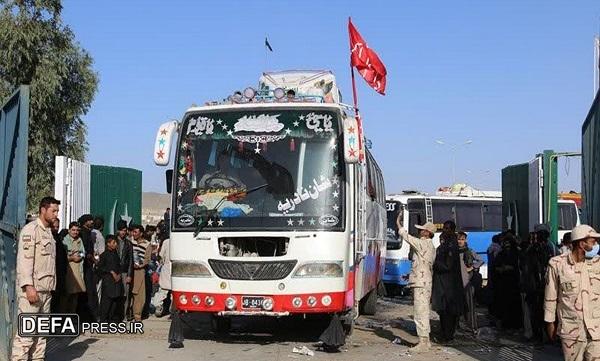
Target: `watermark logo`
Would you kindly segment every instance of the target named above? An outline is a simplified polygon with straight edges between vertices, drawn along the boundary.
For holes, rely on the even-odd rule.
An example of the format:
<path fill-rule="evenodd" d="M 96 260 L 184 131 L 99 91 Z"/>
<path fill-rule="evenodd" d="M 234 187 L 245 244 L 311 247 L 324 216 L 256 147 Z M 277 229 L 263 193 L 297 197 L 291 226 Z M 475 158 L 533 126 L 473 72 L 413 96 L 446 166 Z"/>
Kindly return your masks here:
<path fill-rule="evenodd" d="M 83 333 L 100 334 L 143 334 L 143 323 L 139 322 L 132 322 L 128 323 L 122 322 L 80 322 L 78 314 L 45 314 L 23 313 L 18 315 L 18 334 L 22 337 L 76 337 Z"/>

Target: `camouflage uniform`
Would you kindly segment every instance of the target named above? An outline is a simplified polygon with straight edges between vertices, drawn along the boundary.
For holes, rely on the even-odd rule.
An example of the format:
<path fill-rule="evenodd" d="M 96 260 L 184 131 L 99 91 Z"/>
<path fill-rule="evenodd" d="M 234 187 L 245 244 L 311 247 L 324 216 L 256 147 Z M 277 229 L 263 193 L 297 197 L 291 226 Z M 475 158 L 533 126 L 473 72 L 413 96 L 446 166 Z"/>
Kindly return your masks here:
<path fill-rule="evenodd" d="M 418 337 L 429 338 L 430 328 L 430 305 L 432 286 L 432 267 L 435 257 L 435 250 L 431 239 L 427 238 L 420 239 L 410 235 L 404 228 L 399 228 L 398 233 L 411 247 L 414 253 L 408 287 L 413 288 L 414 306 L 414 319 L 416 326 Z"/>
<path fill-rule="evenodd" d="M 18 303 L 18 313 L 50 313 L 51 291 L 55 290 L 55 280 L 56 272 L 55 268 L 56 246 L 50 227 L 46 227 L 39 218 L 24 227 L 20 232 L 17 255 L 17 278 L 16 276 Z M 30 356 L 32 360 L 43 360 L 45 356 L 46 340 L 42 337 L 20 337 L 17 332 L 14 338 L 12 349 L 12 361 L 28 360 Z M 23 287 L 28 285 L 33 286 L 37 291 L 39 302 L 30 305 Z"/>
<path fill-rule="evenodd" d="M 571 253 L 569 253 L 554 257 L 550 260 L 547 272 L 547 283 L 545 291 L 544 314 L 544 320 L 549 323 L 555 322 L 557 312 L 559 324 L 557 333 L 561 340 L 565 361 L 593 360 L 600 359 L 600 257 L 597 256 L 583 262 L 575 262 Z"/>

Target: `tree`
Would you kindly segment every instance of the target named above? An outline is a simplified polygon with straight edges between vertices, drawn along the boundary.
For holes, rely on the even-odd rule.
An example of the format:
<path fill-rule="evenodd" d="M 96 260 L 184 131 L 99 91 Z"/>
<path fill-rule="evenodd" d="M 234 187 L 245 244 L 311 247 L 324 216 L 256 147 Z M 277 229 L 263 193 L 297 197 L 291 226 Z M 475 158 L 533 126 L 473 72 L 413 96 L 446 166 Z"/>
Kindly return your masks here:
<path fill-rule="evenodd" d="M 19 84 L 29 84 L 31 89 L 28 163 L 28 209 L 37 211 L 36 204 L 41 197 L 54 194 L 54 156 L 61 155 L 83 161 L 88 148 L 86 140 L 87 129 L 81 117 L 88 112 L 98 86 L 98 75 L 92 68 L 93 59 L 76 41 L 73 32 L 62 23 L 60 15 L 62 9 L 61 0 L 0 0 L 0 93 L 0 99 L 5 99 Z"/>

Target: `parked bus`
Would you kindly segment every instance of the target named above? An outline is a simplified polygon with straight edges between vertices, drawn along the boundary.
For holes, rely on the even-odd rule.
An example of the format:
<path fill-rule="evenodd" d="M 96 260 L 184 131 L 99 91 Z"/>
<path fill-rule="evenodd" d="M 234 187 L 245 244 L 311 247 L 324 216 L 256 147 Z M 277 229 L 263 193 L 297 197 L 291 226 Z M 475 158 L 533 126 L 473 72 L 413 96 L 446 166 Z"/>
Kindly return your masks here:
<path fill-rule="evenodd" d="M 385 191 L 382 173 L 369 150 L 363 147 L 361 128 L 354 116 L 354 110 L 342 104 L 333 73 L 326 71 L 290 71 L 262 74 L 257 90 L 250 88 L 235 93 L 224 102 L 209 102 L 205 106 L 188 108 L 181 122 L 166 122 L 159 129 L 155 146 L 155 164 L 168 165 L 171 138 L 176 138 L 174 167 L 167 177 L 172 183 L 171 252 L 173 298 L 178 310 L 212 314 L 215 328 L 221 331 L 228 330 L 231 316 L 281 316 L 309 314 L 339 315 L 348 332 L 357 313 L 373 314 L 376 310 L 377 289 L 381 282 L 385 258 Z"/>
<path fill-rule="evenodd" d="M 389 294 L 403 293 L 403 287 L 407 285 L 411 266 L 409 245 L 398 237 L 396 223 L 399 212 L 403 212 L 403 219 L 408 221 L 408 230 L 410 234 L 417 236 L 419 231 L 414 226 L 428 221 L 433 222 L 438 228 L 433 240 L 435 248 L 439 245 L 439 237 L 444 221 L 451 220 L 455 222 L 458 230 L 464 230 L 468 235 L 468 245 L 481 256 L 485 263 L 480 269 L 483 278 L 487 280 L 487 249 L 490 245 L 492 236 L 502 231 L 502 199 L 497 197 L 479 197 L 429 196 L 413 192 L 403 194 L 386 196 L 386 209 L 388 213 L 387 226 L 387 248 L 384 281 Z M 559 240 L 579 222 L 579 213 L 575 202 L 570 200 L 559 200 Z"/>

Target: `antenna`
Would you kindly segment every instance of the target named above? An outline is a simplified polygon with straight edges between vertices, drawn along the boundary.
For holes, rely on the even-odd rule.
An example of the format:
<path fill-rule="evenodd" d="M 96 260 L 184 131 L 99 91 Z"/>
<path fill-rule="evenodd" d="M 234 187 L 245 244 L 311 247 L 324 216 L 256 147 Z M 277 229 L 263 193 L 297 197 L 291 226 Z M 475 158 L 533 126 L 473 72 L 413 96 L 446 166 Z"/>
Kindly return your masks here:
<path fill-rule="evenodd" d="M 597 94 L 600 87 L 600 35 L 596 35 L 594 39 L 594 79 L 593 98 L 595 98 L 596 94 Z"/>
<path fill-rule="evenodd" d="M 594 81 L 593 96 L 592 101 L 594 100 L 597 94 L 600 87 L 600 18 L 599 20 L 599 31 L 594 38 Z"/>

